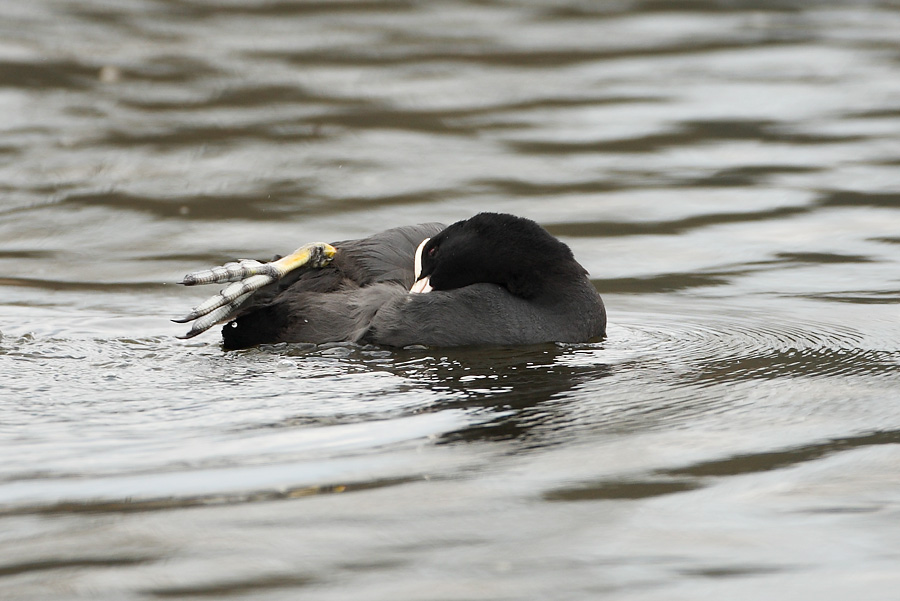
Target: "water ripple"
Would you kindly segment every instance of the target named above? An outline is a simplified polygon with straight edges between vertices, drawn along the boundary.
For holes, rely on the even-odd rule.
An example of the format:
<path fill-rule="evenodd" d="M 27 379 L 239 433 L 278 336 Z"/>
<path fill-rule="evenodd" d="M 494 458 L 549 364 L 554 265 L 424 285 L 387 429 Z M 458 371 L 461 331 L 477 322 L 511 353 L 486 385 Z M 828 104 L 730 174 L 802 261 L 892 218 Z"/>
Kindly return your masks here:
<path fill-rule="evenodd" d="M 746 379 L 792 377 L 862 376 L 887 377 L 895 374 L 900 355 L 896 349 L 866 348 L 865 335 L 847 326 L 781 318 L 777 315 L 696 316 L 698 315 L 643 315 L 640 323 L 628 323 L 626 327 L 641 334 L 644 339 L 642 343 L 630 337 L 627 343 L 638 354 L 642 351 L 662 351 L 660 359 L 675 361 L 691 368 L 682 375 L 682 381 L 695 383 L 736 381 Z M 665 322 L 654 326 L 653 322 L 661 319 Z"/>

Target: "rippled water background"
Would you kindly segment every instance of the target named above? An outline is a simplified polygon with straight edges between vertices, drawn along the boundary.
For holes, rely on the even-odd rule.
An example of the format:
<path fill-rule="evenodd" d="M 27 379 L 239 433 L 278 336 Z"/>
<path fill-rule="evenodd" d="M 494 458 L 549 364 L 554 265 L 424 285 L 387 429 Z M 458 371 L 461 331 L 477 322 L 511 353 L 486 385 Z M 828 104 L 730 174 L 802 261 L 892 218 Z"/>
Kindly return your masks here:
<path fill-rule="evenodd" d="M 3 599 L 813 599 L 895 599 L 900 584 L 900 4 L 894 2 L 749 2 L 355 1 L 2 0 L 0 26 L 0 594 Z M 225 353 L 215 332 L 187 342 L 174 339 L 185 327 L 168 322 L 212 291 L 175 287 L 184 273 L 237 257 L 270 257 L 306 242 L 359 237 L 396 224 L 463 219 L 485 208 L 533 217 L 570 245 L 604 296 L 610 315 L 609 339 L 597 344 L 473 350 L 390 350 L 366 347 L 288 345 Z"/>

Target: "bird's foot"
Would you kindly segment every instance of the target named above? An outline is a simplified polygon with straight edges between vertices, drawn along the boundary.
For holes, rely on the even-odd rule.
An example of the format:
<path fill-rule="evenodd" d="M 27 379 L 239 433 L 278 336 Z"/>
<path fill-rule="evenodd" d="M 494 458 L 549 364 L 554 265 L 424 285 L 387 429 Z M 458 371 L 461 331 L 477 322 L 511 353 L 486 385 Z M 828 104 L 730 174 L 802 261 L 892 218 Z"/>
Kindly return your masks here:
<path fill-rule="evenodd" d="M 326 266 L 334 256 L 336 249 L 328 244 L 320 242 L 304 245 L 292 253 L 275 261 L 264 263 L 255 260 L 245 259 L 208 269 L 187 274 L 181 284 L 188 286 L 216 283 L 229 283 L 222 290 L 191 310 L 187 315 L 173 320 L 178 323 L 194 322 L 190 330 L 184 335 L 179 337 L 184 339 L 191 338 L 232 317 L 243 303 L 257 290 L 282 278 L 290 272 L 304 266 L 319 268 Z"/>

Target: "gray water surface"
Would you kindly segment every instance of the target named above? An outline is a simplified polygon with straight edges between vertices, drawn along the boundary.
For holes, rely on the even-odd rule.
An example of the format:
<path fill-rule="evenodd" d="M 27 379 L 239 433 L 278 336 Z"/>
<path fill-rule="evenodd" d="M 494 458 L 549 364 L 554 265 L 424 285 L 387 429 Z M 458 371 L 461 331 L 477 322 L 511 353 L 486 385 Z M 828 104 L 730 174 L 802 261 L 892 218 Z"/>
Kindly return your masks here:
<path fill-rule="evenodd" d="M 407 2 L 3 0 L 0 8 L 0 599 L 628 599 L 896 599 L 900 580 L 900 4 L 893 2 Z M 175 286 L 184 274 L 239 257 L 269 258 L 311 241 L 356 238 L 399 224 L 463 219 L 485 209 L 532 217 L 570 245 L 603 296 L 611 318 L 607 340 L 592 344 L 480 349 L 390 349 L 341 345 L 280 345 L 224 353 L 216 331 L 182 342 L 184 326 L 168 322 L 215 291 Z"/>

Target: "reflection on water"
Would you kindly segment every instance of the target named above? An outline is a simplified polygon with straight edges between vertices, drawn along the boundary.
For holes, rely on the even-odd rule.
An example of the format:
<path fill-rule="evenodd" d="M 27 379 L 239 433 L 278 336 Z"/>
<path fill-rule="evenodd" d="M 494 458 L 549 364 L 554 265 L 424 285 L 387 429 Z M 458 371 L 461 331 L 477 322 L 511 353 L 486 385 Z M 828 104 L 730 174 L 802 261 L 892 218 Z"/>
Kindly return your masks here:
<path fill-rule="evenodd" d="M 370 598 L 657 598 L 747 595 L 888 599 L 896 587 L 900 345 L 898 212 L 900 11 L 892 2 L 519 2 L 264 2 L 132 0 L 115 2 L 4 2 L 0 72 L 0 427 L 0 561 L 0 598 L 345 598 L 350 587 Z M 238 257 L 267 258 L 309 241 L 350 239 L 398 224 L 461 219 L 486 208 L 531 216 L 569 244 L 603 295 L 610 314 L 609 337 L 597 344 L 488 349 L 387 349 L 346 345 L 277 345 L 225 353 L 214 332 L 185 343 L 168 319 L 197 302 L 196 292 L 173 285 L 185 273 Z"/>

